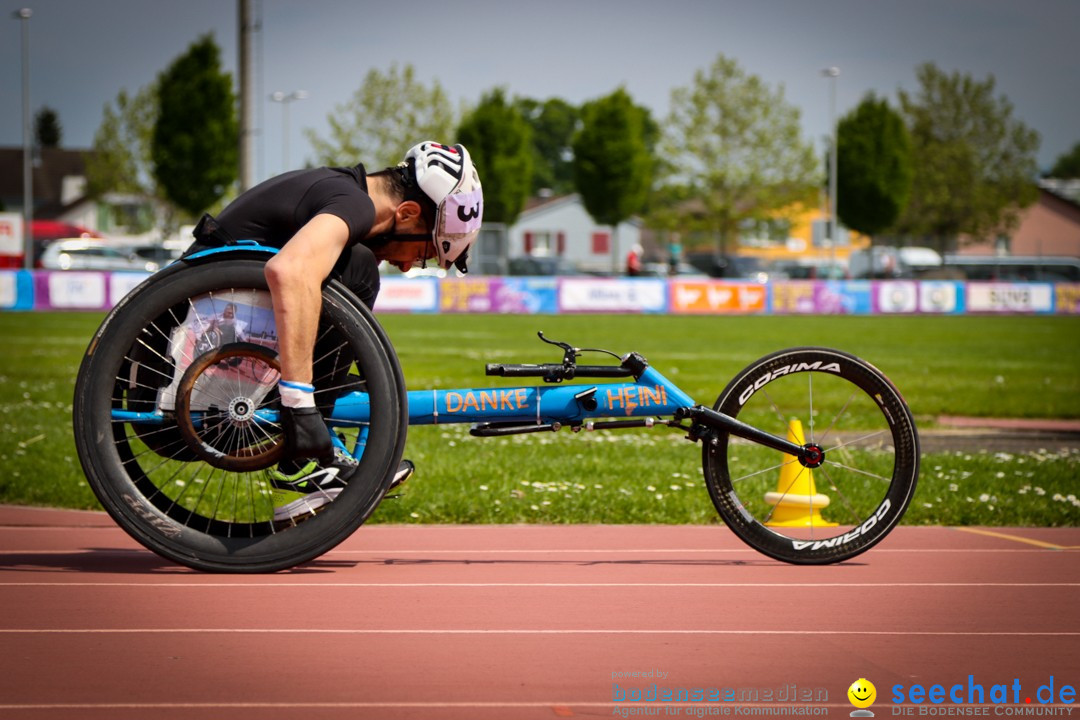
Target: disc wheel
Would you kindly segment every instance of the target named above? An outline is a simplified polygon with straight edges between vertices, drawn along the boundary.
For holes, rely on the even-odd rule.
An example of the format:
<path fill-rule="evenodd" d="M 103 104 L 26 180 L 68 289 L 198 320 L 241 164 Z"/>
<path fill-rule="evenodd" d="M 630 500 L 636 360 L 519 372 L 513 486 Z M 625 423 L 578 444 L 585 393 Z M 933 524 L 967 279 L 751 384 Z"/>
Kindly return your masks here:
<path fill-rule="evenodd" d="M 404 387 L 397 359 L 377 322 L 352 294 L 334 280 L 324 284 L 315 365 L 325 356 L 346 359 L 347 375 L 337 361 L 332 388 L 322 376 L 313 379 L 324 395 L 347 390 L 366 393 L 373 421 L 360 427 L 335 427 L 331 417 L 327 423 L 351 443 L 360 465 L 333 502 L 284 522 L 274 519 L 274 509 L 291 501 L 272 486 L 270 476 L 280 452 L 280 428 L 276 426 L 277 394 L 276 328 L 261 261 L 229 259 L 193 266 L 181 263 L 153 276 L 113 309 L 90 344 L 77 376 L 74 408 L 76 449 L 90 486 L 117 523 L 142 544 L 169 559 L 204 571 L 263 572 L 287 568 L 320 556 L 347 537 L 371 514 L 389 485 L 402 453 L 407 425 Z"/>
<path fill-rule="evenodd" d="M 706 442 L 703 457 L 705 481 L 712 500 L 723 520 L 743 541 L 770 557 L 796 564 L 836 563 L 855 556 L 876 544 L 899 522 L 915 491 L 919 466 L 918 436 L 909 408 L 891 382 L 877 368 L 849 354 L 821 348 L 797 348 L 768 355 L 740 372 L 717 399 L 714 409 L 757 428 L 789 440 L 807 449 L 802 460 L 722 432 Z"/>

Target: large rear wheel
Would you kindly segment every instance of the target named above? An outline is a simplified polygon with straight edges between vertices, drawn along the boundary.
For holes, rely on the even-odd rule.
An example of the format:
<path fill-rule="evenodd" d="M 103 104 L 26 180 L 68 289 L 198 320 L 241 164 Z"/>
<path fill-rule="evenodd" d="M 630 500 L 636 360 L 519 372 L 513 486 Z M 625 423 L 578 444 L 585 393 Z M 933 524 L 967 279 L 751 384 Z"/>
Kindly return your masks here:
<path fill-rule="evenodd" d="M 268 480 L 281 456 L 276 328 L 261 261 L 244 259 L 215 261 L 194 267 L 179 265 L 153 276 L 112 310 L 90 345 L 79 370 L 74 405 L 76 447 L 90 485 L 111 516 L 140 543 L 171 560 L 205 571 L 264 572 L 287 568 L 315 558 L 344 540 L 372 513 L 385 492 L 401 458 L 407 427 L 406 399 L 398 361 L 377 322 L 352 294 L 333 280 L 324 286 L 316 362 L 328 375 L 314 378 L 324 397 L 347 390 L 367 393 L 373 421 L 359 428 L 336 428 L 355 444 L 360 465 L 334 500 L 286 521 L 274 520 L 274 508 L 286 501 Z"/>

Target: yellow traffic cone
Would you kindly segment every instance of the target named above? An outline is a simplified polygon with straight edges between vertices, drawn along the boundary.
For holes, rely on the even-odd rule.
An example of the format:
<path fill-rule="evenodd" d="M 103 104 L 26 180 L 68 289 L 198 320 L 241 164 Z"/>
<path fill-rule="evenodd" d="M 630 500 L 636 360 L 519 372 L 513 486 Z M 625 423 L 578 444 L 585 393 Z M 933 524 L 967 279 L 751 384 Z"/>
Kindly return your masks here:
<path fill-rule="evenodd" d="M 831 499 L 826 495 L 817 493 L 811 469 L 801 464 L 795 456 L 784 453 L 777 491 L 765 493 L 765 502 L 775 507 L 770 520 L 765 525 L 781 527 L 833 527 L 838 524 L 826 521 L 821 515 L 821 510 L 829 505 Z M 790 419 L 787 437 L 789 442 L 801 445 L 805 443 L 802 425 L 798 419 Z"/>

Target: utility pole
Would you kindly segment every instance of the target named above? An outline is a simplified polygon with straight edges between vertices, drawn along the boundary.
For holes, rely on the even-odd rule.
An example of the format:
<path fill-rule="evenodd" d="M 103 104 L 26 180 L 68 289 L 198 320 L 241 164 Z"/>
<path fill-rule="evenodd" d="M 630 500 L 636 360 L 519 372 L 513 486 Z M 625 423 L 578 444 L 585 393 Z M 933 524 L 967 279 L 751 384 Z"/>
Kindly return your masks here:
<path fill-rule="evenodd" d="M 237 0 L 238 10 L 239 52 L 238 73 L 239 77 L 240 115 L 239 180 L 241 193 L 253 185 L 253 144 L 254 136 L 253 121 L 252 38 L 254 30 L 254 19 L 251 6 L 252 0 Z"/>
<path fill-rule="evenodd" d="M 32 226 L 33 215 L 32 136 L 30 101 L 30 76 L 29 23 L 32 13 L 31 8 L 22 8 L 12 15 L 21 21 L 22 79 L 23 141 L 23 222 L 24 268 L 31 271 L 34 263 L 34 244 Z"/>
<path fill-rule="evenodd" d="M 838 131 L 836 119 L 836 79 L 840 73 L 840 69 L 834 66 L 823 69 L 821 74 L 830 79 L 829 127 L 830 137 L 829 200 L 829 224 L 830 260 L 829 277 L 835 272 L 836 262 L 837 226 L 837 215 Z"/>

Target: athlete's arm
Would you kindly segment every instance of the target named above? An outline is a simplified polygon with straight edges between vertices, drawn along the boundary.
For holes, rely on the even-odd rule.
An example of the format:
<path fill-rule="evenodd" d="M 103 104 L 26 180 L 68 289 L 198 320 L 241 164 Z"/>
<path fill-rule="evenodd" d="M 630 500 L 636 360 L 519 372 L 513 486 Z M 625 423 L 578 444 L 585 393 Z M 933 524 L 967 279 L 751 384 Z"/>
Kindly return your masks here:
<path fill-rule="evenodd" d="M 318 214 L 301 228 L 266 265 L 265 272 L 272 298 L 277 325 L 281 378 L 306 384 L 312 382 L 312 356 L 321 308 L 321 284 L 330 273 L 349 239 L 349 229 L 345 221 L 333 214 Z"/>

